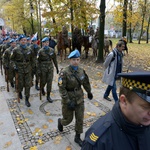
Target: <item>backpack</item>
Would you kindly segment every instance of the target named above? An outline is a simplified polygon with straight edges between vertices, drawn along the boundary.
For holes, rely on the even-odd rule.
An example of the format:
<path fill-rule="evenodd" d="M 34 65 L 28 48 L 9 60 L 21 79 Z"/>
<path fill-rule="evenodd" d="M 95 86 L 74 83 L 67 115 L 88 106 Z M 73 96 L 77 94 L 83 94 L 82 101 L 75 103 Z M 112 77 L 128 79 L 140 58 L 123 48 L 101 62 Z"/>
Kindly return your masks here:
<path fill-rule="evenodd" d="M 113 51 L 113 56 L 111 61 L 110 62 L 110 63 L 115 60 L 115 57 L 116 55 L 113 49 L 112 53 Z"/>

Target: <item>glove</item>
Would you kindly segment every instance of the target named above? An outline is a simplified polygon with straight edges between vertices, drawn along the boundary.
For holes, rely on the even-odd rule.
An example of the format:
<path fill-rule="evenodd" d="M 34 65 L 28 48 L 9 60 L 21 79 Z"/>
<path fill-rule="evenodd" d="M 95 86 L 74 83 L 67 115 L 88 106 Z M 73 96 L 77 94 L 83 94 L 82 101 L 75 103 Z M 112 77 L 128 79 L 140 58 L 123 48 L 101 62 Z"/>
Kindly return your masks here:
<path fill-rule="evenodd" d="M 93 98 L 93 94 L 92 93 L 88 93 L 88 99 L 92 100 Z"/>
<path fill-rule="evenodd" d="M 15 65 L 14 69 L 17 73 L 18 71 L 18 69 Z"/>
<path fill-rule="evenodd" d="M 68 104 L 68 108 L 71 110 L 75 110 L 75 102 L 74 101 L 70 101 Z"/>
<path fill-rule="evenodd" d="M 58 74 L 59 73 L 59 69 L 57 67 L 56 73 Z"/>

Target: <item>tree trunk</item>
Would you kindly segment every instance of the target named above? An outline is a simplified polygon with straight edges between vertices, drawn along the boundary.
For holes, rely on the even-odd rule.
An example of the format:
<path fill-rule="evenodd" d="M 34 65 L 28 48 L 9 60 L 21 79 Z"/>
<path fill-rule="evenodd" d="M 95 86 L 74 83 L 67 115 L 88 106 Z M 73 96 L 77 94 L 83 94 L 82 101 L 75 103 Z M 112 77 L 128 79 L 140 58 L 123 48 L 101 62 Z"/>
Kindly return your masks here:
<path fill-rule="evenodd" d="M 147 28 L 147 32 L 146 30 L 147 34 L 146 39 L 146 43 L 149 43 L 149 32 L 150 20 L 150 16 L 149 18 Z"/>
<path fill-rule="evenodd" d="M 142 10 L 142 22 L 140 36 L 139 37 L 138 44 L 140 44 L 141 38 L 143 34 L 143 31 L 144 21 L 146 10 L 146 6 L 147 0 L 145 0 L 145 3 Z"/>
<path fill-rule="evenodd" d="M 99 24 L 100 28 L 99 33 L 99 44 L 98 55 L 96 63 L 97 62 L 103 62 L 104 60 L 103 56 L 104 42 L 104 34 L 105 20 L 105 0 L 101 0 L 100 7 L 100 19 Z"/>
<path fill-rule="evenodd" d="M 122 33 L 122 37 L 126 36 L 127 24 L 127 10 L 128 0 L 124 0 L 123 13 L 123 22 Z"/>
<path fill-rule="evenodd" d="M 70 8 L 71 20 L 71 36 L 73 40 L 73 27 L 74 29 L 73 20 L 74 19 L 73 12 L 73 6 L 72 2 L 73 4 L 72 0 L 70 0 Z M 70 44 L 73 45 L 73 43 Z M 72 40 L 71 41 L 72 43 Z"/>
<path fill-rule="evenodd" d="M 129 43 L 133 43 L 132 40 L 132 22 L 130 22 L 129 27 Z M 132 5 L 132 0 L 130 0 L 129 7 L 130 16 L 132 19 L 132 10 L 133 12 Z"/>

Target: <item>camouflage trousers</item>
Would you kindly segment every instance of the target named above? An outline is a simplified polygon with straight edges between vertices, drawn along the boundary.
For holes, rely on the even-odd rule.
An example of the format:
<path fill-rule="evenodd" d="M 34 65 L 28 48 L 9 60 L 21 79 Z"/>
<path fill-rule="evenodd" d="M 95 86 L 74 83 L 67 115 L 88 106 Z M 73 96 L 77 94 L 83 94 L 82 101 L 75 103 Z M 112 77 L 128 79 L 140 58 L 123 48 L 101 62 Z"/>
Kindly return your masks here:
<path fill-rule="evenodd" d="M 62 112 L 63 118 L 61 119 L 61 123 L 64 127 L 65 126 L 71 123 L 73 119 L 73 118 L 75 114 L 75 131 L 79 134 L 83 133 L 83 127 L 84 111 L 84 102 L 81 103 L 75 106 L 75 110 L 73 111 L 69 109 L 68 108 L 67 104 L 62 103 Z"/>
<path fill-rule="evenodd" d="M 39 88 L 44 88 L 47 83 L 47 93 L 51 92 L 52 87 L 53 75 L 53 69 L 50 70 L 46 71 L 48 72 L 42 71 L 41 74 L 40 78 L 41 82 L 40 80 L 41 84 L 41 87 Z"/>
<path fill-rule="evenodd" d="M 18 92 L 22 92 L 23 90 L 24 87 L 25 89 L 25 93 L 24 91 L 25 96 L 29 97 L 30 95 L 31 81 L 32 81 L 31 72 L 25 73 L 18 72 Z"/>
<path fill-rule="evenodd" d="M 14 83 L 14 80 L 13 80 L 15 76 L 15 72 L 14 69 L 9 68 L 8 71 L 8 79 L 10 83 Z"/>

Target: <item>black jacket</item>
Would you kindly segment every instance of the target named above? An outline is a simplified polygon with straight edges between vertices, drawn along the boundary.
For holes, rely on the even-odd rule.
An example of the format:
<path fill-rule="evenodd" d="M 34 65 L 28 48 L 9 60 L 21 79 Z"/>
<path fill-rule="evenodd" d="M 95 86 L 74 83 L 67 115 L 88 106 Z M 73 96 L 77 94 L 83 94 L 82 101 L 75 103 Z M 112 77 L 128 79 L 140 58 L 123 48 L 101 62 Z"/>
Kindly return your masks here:
<path fill-rule="evenodd" d="M 84 142 L 83 143 L 82 150 L 150 150 L 150 126 L 140 126 L 134 125 L 130 123 L 126 120 L 125 119 L 120 109 L 118 101 L 114 106 L 111 112 L 110 112 L 103 117 L 96 121 L 86 133 Z"/>

